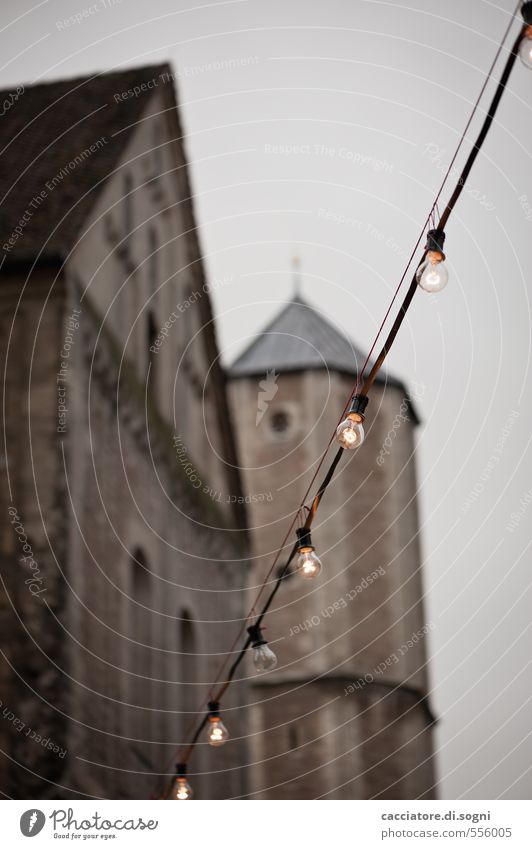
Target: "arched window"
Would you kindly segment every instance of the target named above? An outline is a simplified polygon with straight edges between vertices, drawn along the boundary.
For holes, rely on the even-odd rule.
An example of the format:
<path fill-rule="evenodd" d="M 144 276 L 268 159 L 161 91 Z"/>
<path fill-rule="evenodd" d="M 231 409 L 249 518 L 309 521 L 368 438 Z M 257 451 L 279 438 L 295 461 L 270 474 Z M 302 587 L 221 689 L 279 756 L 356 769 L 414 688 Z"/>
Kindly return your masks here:
<path fill-rule="evenodd" d="M 153 227 L 149 229 L 148 240 L 148 290 L 151 295 L 154 292 L 158 285 L 159 269 L 159 245 L 156 231 Z"/>
<path fill-rule="evenodd" d="M 299 730 L 295 724 L 293 724 L 288 726 L 288 747 L 291 751 L 299 747 Z"/>
<path fill-rule="evenodd" d="M 132 587 L 134 599 L 143 602 L 143 597 L 149 585 L 149 570 L 147 558 L 142 548 L 136 547 L 133 552 L 132 557 Z"/>
<path fill-rule="evenodd" d="M 151 362 L 150 377 L 150 386 L 152 394 L 156 396 L 158 370 L 156 366 L 158 357 L 160 356 L 159 352 L 154 353 L 151 348 L 155 348 L 155 344 L 158 334 L 158 330 L 155 318 L 152 311 L 148 309 L 146 321 L 146 344 L 147 348 L 146 369 L 146 373 Z"/>
<path fill-rule="evenodd" d="M 161 136 L 161 130 L 158 122 L 152 122 L 152 150 L 153 172 L 153 177 L 156 178 L 160 177 L 163 171 L 163 157 L 161 143 L 162 145 Z"/>
<path fill-rule="evenodd" d="M 199 691 L 196 686 L 197 679 L 197 651 L 195 627 L 192 619 L 187 611 L 182 611 L 180 623 L 180 655 L 181 659 L 180 670 L 180 679 L 182 690 L 181 709 L 183 713 L 183 720 L 182 725 L 184 731 L 189 724 L 192 713 L 196 710 Z"/>
<path fill-rule="evenodd" d="M 133 228 L 133 180 L 130 173 L 126 173 L 124 179 L 123 197 L 124 209 L 124 229 L 126 237 L 129 237 Z"/>
<path fill-rule="evenodd" d="M 136 547 L 131 555 L 131 598 L 129 616 L 130 620 L 129 629 L 129 662 L 127 668 L 134 674 L 130 676 L 130 703 L 140 707 L 131 709 L 133 718 L 131 728 L 135 739 L 146 739 L 146 728 L 150 722 L 150 715 L 146 709 L 152 708 L 152 689 L 153 665 L 152 634 L 151 589 L 152 585 L 148 559 L 141 547 Z"/>

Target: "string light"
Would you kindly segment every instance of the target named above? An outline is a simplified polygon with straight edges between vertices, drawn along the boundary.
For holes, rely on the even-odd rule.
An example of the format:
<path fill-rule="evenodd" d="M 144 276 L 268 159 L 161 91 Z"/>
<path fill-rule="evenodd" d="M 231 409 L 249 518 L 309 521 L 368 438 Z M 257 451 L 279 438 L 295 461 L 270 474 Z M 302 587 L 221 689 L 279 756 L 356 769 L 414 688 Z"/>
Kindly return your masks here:
<path fill-rule="evenodd" d="M 346 419 L 340 423 L 336 431 L 336 437 L 343 449 L 350 450 L 360 447 L 364 440 L 365 434 L 363 425 L 365 409 L 368 403 L 368 397 L 361 395 L 355 395 L 349 408 Z"/>
<path fill-rule="evenodd" d="M 363 380 L 356 379 L 355 393 L 362 384 L 361 394 L 354 395 L 345 420 L 336 428 L 336 436 L 342 447 L 337 453 L 313 501 L 304 527 L 297 529 L 297 540 L 259 616 L 259 621 L 264 617 L 283 580 L 289 574 L 289 566 L 294 556 L 298 554 L 297 569 L 305 578 L 315 578 L 321 570 L 322 565 L 311 542 L 310 526 L 323 495 L 333 476 L 344 448 L 351 449 L 360 446 L 364 439 L 364 412 L 368 402 L 367 394 L 390 349 L 418 287 L 428 291 L 442 291 L 448 280 L 448 274 L 444 261 L 443 244 L 445 237 L 444 228 L 466 183 L 469 174 L 488 132 L 518 54 L 527 66 L 532 67 L 532 0 L 522 4 L 522 12 L 525 23 L 511 49 L 478 137 L 462 170 L 456 186 L 436 229 L 428 231 L 425 257 L 416 272 L 381 351 L 367 376 L 365 372 L 369 360 L 422 238 L 425 227 L 433 221 L 439 198 L 446 183 L 509 33 L 512 23 L 511 18 L 495 55 L 469 119 L 446 173 L 428 217 L 390 304 L 360 374 Z M 206 724 L 209 728 L 208 741 L 213 746 L 221 745 L 230 737 L 220 718 L 218 701 L 208 701 L 208 712 L 201 721 L 182 760 L 187 760 Z M 248 639 L 232 665 L 227 677 L 217 693 L 218 699 L 225 693 L 249 646 L 256 650 L 265 648 L 275 661 L 269 668 L 273 669 L 276 662 L 274 654 L 263 639 L 260 627 L 252 625 L 248 630 Z M 185 773 L 178 771 L 172 790 L 172 798 L 192 799 L 192 789 L 186 780 Z M 256 603 L 288 539 L 287 535 L 261 588 Z M 180 796 L 174 794 L 178 778 L 184 781 Z M 300 508 L 304 506 L 317 473 L 315 473 Z M 326 455 L 326 450 L 319 465 L 319 469 Z"/>
<path fill-rule="evenodd" d="M 523 39 L 519 50 L 519 54 L 520 58 L 523 63 L 527 68 L 532 69 L 532 26 L 529 26 Z"/>
<path fill-rule="evenodd" d="M 251 625 L 247 630 L 251 640 L 252 652 L 252 658 L 255 669 L 258 673 L 262 673 L 270 671 L 277 665 L 277 657 L 268 645 L 267 641 L 264 639 L 261 627 L 258 625 Z"/>
<path fill-rule="evenodd" d="M 176 776 L 173 783 L 170 795 L 170 800 L 191 800 L 193 797 L 193 790 L 186 777 L 186 764 L 176 764 Z"/>
<path fill-rule="evenodd" d="M 298 573 L 305 579 L 313 579 L 317 577 L 321 571 L 322 567 L 321 561 L 316 554 L 311 539 L 311 533 L 309 528 L 304 527 L 297 529 L 298 545 L 297 549 L 298 553 L 297 568 Z"/>
<path fill-rule="evenodd" d="M 229 734 L 227 729 L 221 719 L 219 708 L 219 703 L 215 701 L 211 701 L 208 705 L 208 728 L 207 739 L 209 744 L 214 747 L 218 747 L 224 744 L 229 738 Z"/>
<path fill-rule="evenodd" d="M 521 12 L 524 20 L 527 25 L 528 25 L 519 48 L 519 55 L 522 62 L 527 68 L 532 69 L 532 2 L 524 2 Z"/>
<path fill-rule="evenodd" d="M 444 261 L 446 256 L 443 252 L 443 247 L 445 239 L 445 233 L 439 229 L 428 230 L 426 247 L 424 248 L 427 252 L 425 261 L 418 268 L 416 274 L 416 279 L 420 287 L 425 291 L 431 293 L 436 293 L 442 291 L 448 283 L 448 271 Z"/>

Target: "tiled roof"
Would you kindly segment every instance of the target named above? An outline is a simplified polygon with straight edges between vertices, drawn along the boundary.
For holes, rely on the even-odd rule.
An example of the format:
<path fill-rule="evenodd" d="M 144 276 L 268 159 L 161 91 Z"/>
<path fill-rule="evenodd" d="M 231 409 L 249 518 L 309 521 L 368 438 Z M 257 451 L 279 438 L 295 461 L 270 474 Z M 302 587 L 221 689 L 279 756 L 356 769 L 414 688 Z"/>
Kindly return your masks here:
<path fill-rule="evenodd" d="M 7 261 L 32 259 L 39 255 L 44 259 L 61 255 L 72 246 L 106 178 L 116 165 L 132 130 L 132 126 L 140 117 L 155 89 L 145 86 L 139 95 L 118 100 L 114 97 L 172 71 L 163 64 L 28 86 L 15 100 L 16 85 L 0 93 L 0 104 L 11 103 L 0 120 L 0 253 L 5 253 Z M 51 190 L 46 184 L 62 173 L 64 177 Z M 11 236 L 14 242 L 8 251 L 1 249 Z M 33 200 L 44 192 L 42 204 Z M 13 238 L 16 227 L 22 232 Z"/>

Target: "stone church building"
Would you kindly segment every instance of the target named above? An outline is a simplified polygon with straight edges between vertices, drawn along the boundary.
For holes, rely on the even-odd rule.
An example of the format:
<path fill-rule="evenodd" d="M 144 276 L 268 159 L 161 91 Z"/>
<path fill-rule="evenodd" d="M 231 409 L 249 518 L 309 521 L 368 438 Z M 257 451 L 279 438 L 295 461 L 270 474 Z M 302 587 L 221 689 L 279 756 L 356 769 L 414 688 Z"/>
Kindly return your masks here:
<path fill-rule="evenodd" d="M 26 87 L 2 119 L 0 235 L 1 252 L 0 333 L 4 415 L 0 515 L 0 790 L 10 798 L 163 798 L 179 753 L 220 669 L 221 657 L 244 625 L 251 588 L 259 581 L 350 388 L 361 355 L 309 305 L 297 296 L 225 374 L 220 365 L 212 310 L 199 245 L 171 68 L 160 65 Z M 199 744 L 188 767 L 196 798 L 414 798 L 434 795 L 430 711 L 426 698 L 426 637 L 413 636 L 428 626 L 423 613 L 412 446 L 415 413 L 402 384 L 388 380 L 372 392 L 367 445 L 342 465 L 313 531 L 325 567 L 316 586 L 303 587 L 295 576 L 286 582 L 267 621 L 267 635 L 279 658 L 278 668 L 261 679 L 247 673 L 230 688 L 222 708 L 232 737 L 222 750 Z M 257 423 L 258 384 L 276 372 L 274 396 Z M 408 409 L 389 454 L 379 454 L 399 409 Z M 253 501 L 245 495 L 272 492 L 271 500 Z"/>
<path fill-rule="evenodd" d="M 4 252 L 0 296 L 2 362 L 5 369 L 5 461 L 2 484 L 2 590 L 0 612 L 2 706 L 16 719 L 0 722 L 0 786 L 9 796 L 146 798 L 160 792 L 158 773 L 173 767 L 172 757 L 219 666 L 218 647 L 231 642 L 243 612 L 248 550 L 243 510 L 226 495 L 241 493 L 223 374 L 218 364 L 214 327 L 198 243 L 170 67 L 159 66 L 29 87 L 3 119 L 1 238 Z M 206 775 L 194 780 L 197 798 L 239 794 L 244 791 L 245 737 L 218 753 L 202 746 L 191 768 Z M 245 727 L 238 684 L 230 693 L 234 726 Z M 230 769 L 222 786 L 208 774 L 214 768 Z M 61 750 L 56 753 L 35 741 L 28 729 Z M 22 561 L 24 544 L 31 546 L 33 560 Z"/>

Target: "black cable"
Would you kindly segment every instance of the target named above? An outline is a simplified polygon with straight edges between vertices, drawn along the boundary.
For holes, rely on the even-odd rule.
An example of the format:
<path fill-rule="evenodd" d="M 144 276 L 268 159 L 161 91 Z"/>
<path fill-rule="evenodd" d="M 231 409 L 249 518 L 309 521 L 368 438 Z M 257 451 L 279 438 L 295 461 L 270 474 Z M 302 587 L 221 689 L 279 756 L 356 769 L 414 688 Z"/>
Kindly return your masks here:
<path fill-rule="evenodd" d="M 443 230 L 462 192 L 468 177 L 492 124 L 503 93 L 516 60 L 520 43 L 527 29 L 527 25 L 523 25 L 515 41 L 505 66 L 478 137 L 460 175 L 454 191 L 439 221 L 438 229 Z M 365 378 L 361 393 L 367 395 L 395 339 L 413 299 L 415 293 L 418 287 L 415 273 L 395 321 L 381 350 L 367 378 Z M 427 257 L 425 252 L 419 266 Z"/>
<path fill-rule="evenodd" d="M 344 453 L 344 449 L 340 448 L 335 456 L 327 473 L 313 500 L 312 506 L 310 510 L 309 514 L 305 523 L 305 527 L 310 528 L 311 525 L 325 491 L 331 481 L 338 464 Z"/>
<path fill-rule="evenodd" d="M 520 44 L 528 27 L 524 24 L 514 43 L 500 79 L 494 96 L 489 108 L 484 122 L 476 141 L 459 178 L 458 183 L 440 219 L 438 228 L 443 230 L 463 190 L 464 186 L 489 130 L 492 124 L 498 107 L 517 57 Z"/>
<path fill-rule="evenodd" d="M 310 525 L 326 490 L 330 483 L 340 460 L 345 453 L 341 447 L 336 454 L 316 494 L 306 525 Z M 269 596 L 256 620 L 255 625 L 260 626 L 274 599 L 283 581 L 287 576 L 290 565 L 298 550 L 298 545 L 296 542 L 280 573 Z M 230 668 L 226 679 L 221 685 L 213 700 L 219 702 L 227 690 L 252 641 L 249 635 L 237 657 Z M 178 762 L 186 764 L 200 736 L 208 721 L 209 713 L 206 713 L 195 732 L 183 755 Z"/>

